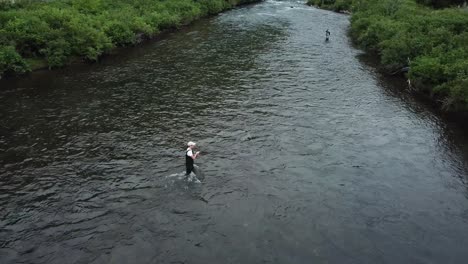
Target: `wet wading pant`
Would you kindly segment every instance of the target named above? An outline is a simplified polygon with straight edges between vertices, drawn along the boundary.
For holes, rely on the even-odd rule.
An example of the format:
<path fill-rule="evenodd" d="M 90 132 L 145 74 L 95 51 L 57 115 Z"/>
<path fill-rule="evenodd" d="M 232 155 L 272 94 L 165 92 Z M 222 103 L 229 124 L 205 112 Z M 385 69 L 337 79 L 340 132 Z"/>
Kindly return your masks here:
<path fill-rule="evenodd" d="M 188 150 L 186 153 L 186 174 L 187 175 L 188 175 L 193 171 L 194 165 L 194 161 L 191 157 L 187 155 L 188 154 Z M 193 154 L 193 151 L 192 152 Z"/>

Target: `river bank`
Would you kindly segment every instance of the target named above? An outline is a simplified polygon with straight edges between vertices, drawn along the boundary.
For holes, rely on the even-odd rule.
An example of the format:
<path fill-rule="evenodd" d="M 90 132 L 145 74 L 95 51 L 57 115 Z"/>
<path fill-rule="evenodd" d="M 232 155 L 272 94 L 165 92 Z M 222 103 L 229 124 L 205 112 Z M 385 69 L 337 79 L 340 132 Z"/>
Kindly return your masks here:
<path fill-rule="evenodd" d="M 466 8 L 453 8 L 437 9 L 419 4 L 413 0 L 389 1 L 359 1 L 343 0 L 317 1 L 309 0 L 308 4 L 316 5 L 322 8 L 340 12 L 347 9 L 352 11 L 350 35 L 357 45 L 372 54 L 376 54 L 380 59 L 381 67 L 389 74 L 397 72 L 403 68 L 407 69 L 408 88 L 428 96 L 440 109 L 450 112 L 464 113 L 468 111 L 468 45 L 468 13 Z"/>
<path fill-rule="evenodd" d="M 153 38 L 166 31 L 173 30 L 200 18 L 219 13 L 239 5 L 257 2 L 262 0 L 197 0 L 149 1 L 141 0 L 129 2 L 125 1 L 95 0 L 75 0 L 70 1 L 35 2 L 27 1 L 5 2 L 0 3 L 0 76 L 21 74 L 36 69 L 61 67 L 69 64 L 74 61 L 97 61 L 103 54 L 108 54 L 117 47 L 134 45 L 145 39 Z"/>

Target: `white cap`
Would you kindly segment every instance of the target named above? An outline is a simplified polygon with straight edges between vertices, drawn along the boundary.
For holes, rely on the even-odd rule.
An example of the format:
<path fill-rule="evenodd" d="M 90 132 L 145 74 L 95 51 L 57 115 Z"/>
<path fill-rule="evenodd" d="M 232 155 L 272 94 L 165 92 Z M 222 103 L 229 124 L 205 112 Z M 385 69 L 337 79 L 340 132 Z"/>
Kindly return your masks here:
<path fill-rule="evenodd" d="M 195 146 L 196 144 L 197 143 L 191 141 L 187 143 L 187 146 L 191 147 L 189 146 Z"/>

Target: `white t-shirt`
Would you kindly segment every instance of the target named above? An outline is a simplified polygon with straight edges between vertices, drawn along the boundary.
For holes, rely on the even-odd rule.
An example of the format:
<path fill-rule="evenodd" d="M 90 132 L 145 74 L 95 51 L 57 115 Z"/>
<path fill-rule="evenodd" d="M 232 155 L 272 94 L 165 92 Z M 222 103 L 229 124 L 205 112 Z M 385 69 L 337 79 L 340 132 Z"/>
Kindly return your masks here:
<path fill-rule="evenodd" d="M 187 151 L 187 156 L 192 157 L 193 157 L 193 153 L 192 149 L 188 148 Z"/>

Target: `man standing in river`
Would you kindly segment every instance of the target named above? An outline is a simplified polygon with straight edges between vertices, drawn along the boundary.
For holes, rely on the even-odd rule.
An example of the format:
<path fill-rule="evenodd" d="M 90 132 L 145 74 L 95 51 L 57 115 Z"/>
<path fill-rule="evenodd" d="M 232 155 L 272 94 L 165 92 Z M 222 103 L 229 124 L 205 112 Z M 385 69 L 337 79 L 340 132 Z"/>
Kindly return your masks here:
<path fill-rule="evenodd" d="M 194 161 L 197 157 L 199 155 L 199 151 L 194 154 L 192 150 L 196 147 L 196 143 L 191 141 L 187 143 L 187 145 L 188 147 L 186 151 L 186 176 L 189 176 L 192 171 L 193 171 L 194 167 Z"/>

